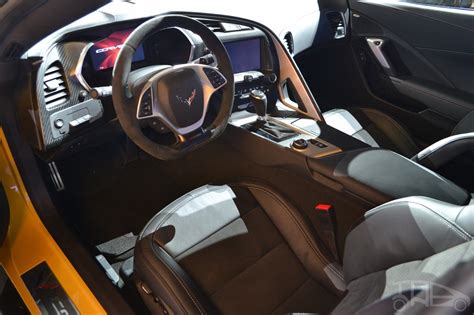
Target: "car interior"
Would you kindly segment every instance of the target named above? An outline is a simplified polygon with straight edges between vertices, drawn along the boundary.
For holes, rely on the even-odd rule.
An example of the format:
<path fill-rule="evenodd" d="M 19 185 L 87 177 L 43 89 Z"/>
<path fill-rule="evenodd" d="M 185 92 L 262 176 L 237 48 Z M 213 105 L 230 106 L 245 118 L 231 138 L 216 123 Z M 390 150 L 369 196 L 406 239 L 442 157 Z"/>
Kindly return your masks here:
<path fill-rule="evenodd" d="M 16 62 L 0 66 L 3 71 L 17 71 L 11 115 L 2 119 L 3 126 L 12 126 L 11 141 L 22 171 L 32 173 L 26 181 L 41 218 L 75 267 L 108 312 L 122 314 L 268 314 L 305 313 L 330 314 L 472 314 L 474 307 L 465 301 L 473 297 L 474 231 L 474 40 L 474 13 L 465 2 L 457 6 L 419 1 L 306 0 L 312 10 L 292 15 L 285 20 L 276 16 L 279 8 L 266 7 L 261 20 L 228 10 L 156 9 L 148 2 L 110 2 L 69 25 L 59 27 L 27 49 L 13 45 L 1 52 Z M 429 281 L 451 288 L 467 299 L 452 295 L 442 307 L 408 302 L 427 298 L 427 290 L 413 287 L 413 281 Z"/>

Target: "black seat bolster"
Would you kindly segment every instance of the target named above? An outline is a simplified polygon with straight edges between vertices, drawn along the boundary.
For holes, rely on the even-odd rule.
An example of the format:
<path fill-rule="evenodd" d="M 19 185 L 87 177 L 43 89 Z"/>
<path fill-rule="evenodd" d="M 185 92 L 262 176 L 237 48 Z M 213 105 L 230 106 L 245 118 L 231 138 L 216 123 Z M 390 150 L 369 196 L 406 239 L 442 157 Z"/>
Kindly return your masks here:
<path fill-rule="evenodd" d="M 412 158 L 412 160 L 428 168 L 435 170 L 468 152 L 474 151 L 474 132 L 470 132 L 451 136 L 443 139 L 433 144 L 420 152 Z"/>
<path fill-rule="evenodd" d="M 152 290 L 148 294 L 152 295 L 154 299 L 159 299 L 161 303 L 167 307 L 169 312 L 185 314 L 219 314 L 208 298 L 189 276 L 169 254 L 160 246 L 156 242 L 152 233 L 137 243 L 135 250 L 135 275 L 139 283 L 143 283 Z"/>
<path fill-rule="evenodd" d="M 474 111 L 473 111 L 468 114 L 457 124 L 452 132 L 452 135 L 455 135 L 467 133 L 474 132 Z"/>
<path fill-rule="evenodd" d="M 472 223 L 474 219 L 474 205 L 462 206 L 456 206 L 425 197 L 408 197 L 385 204 L 366 213 L 362 222 L 351 231 L 346 240 L 343 266 L 346 283 L 366 275 L 392 267 L 409 261 L 420 260 L 465 242 L 472 240 Z"/>
<path fill-rule="evenodd" d="M 280 232 L 285 240 L 311 276 L 335 293 L 340 295 L 345 289 L 345 283 L 342 271 L 330 253 L 322 242 L 319 242 L 316 233 L 306 221 L 299 211 L 281 197 L 268 188 L 259 184 L 246 183 L 245 185 L 250 191 Z"/>

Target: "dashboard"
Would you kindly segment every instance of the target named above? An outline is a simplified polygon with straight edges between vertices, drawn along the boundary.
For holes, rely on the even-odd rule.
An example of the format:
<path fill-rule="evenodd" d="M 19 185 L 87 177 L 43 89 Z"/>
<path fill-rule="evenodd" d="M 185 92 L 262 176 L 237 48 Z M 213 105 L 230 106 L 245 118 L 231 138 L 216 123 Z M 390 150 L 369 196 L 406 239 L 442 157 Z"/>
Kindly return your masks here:
<path fill-rule="evenodd" d="M 153 35 L 138 47 L 132 61 L 132 70 L 160 64 L 165 65 L 175 65 L 190 62 L 196 57 L 203 53 L 204 48 L 199 46 L 201 41 L 194 37 L 193 33 L 177 28 L 168 28 Z M 128 28 L 122 29 L 119 25 L 118 29 L 114 28 L 103 31 L 108 34 L 104 37 L 95 38 L 84 47 L 78 62 L 76 74 L 82 82 L 86 90 L 93 87 L 110 85 L 112 71 L 119 52 L 129 35 L 133 32 L 134 28 Z"/>
<path fill-rule="evenodd" d="M 48 153 L 54 151 L 78 149 L 86 144 L 89 133 L 95 138 L 108 125 L 116 119 L 111 96 L 111 86 L 113 66 L 121 48 L 128 37 L 145 19 L 123 21 L 71 31 L 45 49 L 39 62 L 35 63 L 31 84 L 36 96 L 28 105 L 20 105 L 19 112 L 26 137 L 39 152 Z M 276 86 L 279 70 L 278 56 L 274 45 L 264 32 L 253 26 L 227 23 L 212 19 L 199 19 L 219 37 L 227 51 L 233 67 L 236 87 L 233 111 L 249 110 L 249 94 L 254 88 L 267 92 L 270 107 L 275 106 L 277 98 Z M 197 35 L 187 30 L 176 28 L 166 28 L 148 37 L 137 49 L 133 58 L 132 71 L 146 71 L 158 65 L 174 65 L 192 62 L 212 64 L 213 60 L 207 60 L 210 52 Z M 215 93 L 215 101 L 211 101 L 209 115 L 212 115 L 212 107 L 219 104 L 219 93 Z M 160 130 L 164 133 L 168 131 L 164 127 Z"/>

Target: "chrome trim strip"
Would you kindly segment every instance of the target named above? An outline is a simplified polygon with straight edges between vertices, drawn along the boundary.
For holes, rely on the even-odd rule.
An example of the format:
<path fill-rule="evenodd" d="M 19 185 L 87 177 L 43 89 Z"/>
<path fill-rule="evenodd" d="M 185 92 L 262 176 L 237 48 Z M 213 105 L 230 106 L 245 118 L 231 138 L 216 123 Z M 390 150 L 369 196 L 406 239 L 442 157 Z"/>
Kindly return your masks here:
<path fill-rule="evenodd" d="M 376 38 L 366 38 L 369 47 L 381 66 L 386 69 L 390 70 L 391 66 L 385 55 L 382 50 L 385 43 L 386 42 L 382 39 Z"/>
<path fill-rule="evenodd" d="M 84 61 L 90 48 L 95 44 L 91 42 L 90 42 L 82 50 L 75 68 L 75 76 L 78 81 L 84 89 L 89 93 L 92 89 L 83 76 L 82 72 L 83 64 L 84 66 Z"/>
<path fill-rule="evenodd" d="M 287 107 L 313 119 L 320 121 L 324 121 L 324 119 L 318 105 L 298 68 L 296 64 L 287 50 L 283 45 L 280 39 L 276 38 L 273 34 L 269 34 L 277 52 L 278 60 L 280 64 L 280 70 L 279 81 L 277 86 L 280 102 Z M 284 91 L 284 85 L 289 80 L 291 81 L 303 104 L 299 104 L 306 108 L 306 112 L 299 109 L 297 104 L 290 99 Z"/>

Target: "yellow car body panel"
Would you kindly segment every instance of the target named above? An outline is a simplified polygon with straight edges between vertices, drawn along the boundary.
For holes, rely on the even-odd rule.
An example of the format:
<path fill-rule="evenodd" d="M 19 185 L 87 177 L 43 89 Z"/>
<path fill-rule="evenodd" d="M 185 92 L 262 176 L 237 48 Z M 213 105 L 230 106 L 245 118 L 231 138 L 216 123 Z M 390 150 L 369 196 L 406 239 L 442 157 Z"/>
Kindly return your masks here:
<path fill-rule="evenodd" d="M 0 250 L 0 263 L 4 268 L 31 313 L 39 315 L 40 311 L 21 277 L 25 273 L 45 261 L 69 297 L 81 314 L 105 314 L 104 310 L 93 294 L 52 237 L 43 224 L 31 202 L 15 163 L 2 129 L 0 127 L 0 179 L 4 186 L 10 207 L 10 224 L 6 239 Z"/>

